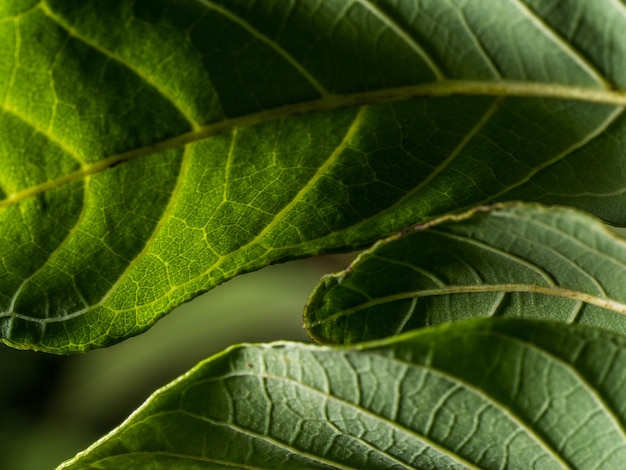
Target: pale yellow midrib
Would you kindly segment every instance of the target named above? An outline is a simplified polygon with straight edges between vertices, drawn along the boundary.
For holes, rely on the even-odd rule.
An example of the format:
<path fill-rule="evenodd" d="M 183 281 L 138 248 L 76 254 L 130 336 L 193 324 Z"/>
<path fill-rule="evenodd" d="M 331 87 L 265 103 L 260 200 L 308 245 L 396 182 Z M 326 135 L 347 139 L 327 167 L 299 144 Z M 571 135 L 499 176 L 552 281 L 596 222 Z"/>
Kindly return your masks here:
<path fill-rule="evenodd" d="M 566 288 L 555 286 L 544 286 L 528 284 L 510 284 L 455 285 L 400 293 L 373 299 L 351 308 L 346 309 L 324 318 L 313 322 L 307 322 L 306 327 L 313 328 L 329 321 L 333 321 L 339 318 L 351 315 L 371 307 L 396 301 L 416 298 L 465 294 L 498 293 L 518 293 L 535 294 L 577 301 L 626 315 L 626 303 L 609 298 L 597 296 Z"/>
<path fill-rule="evenodd" d="M 8 195 L 5 199 L 0 200 L 0 208 L 7 207 L 34 196 L 63 185 L 103 171 L 122 162 L 129 161 L 186 145 L 239 128 L 244 128 L 293 116 L 353 107 L 382 104 L 422 97 L 478 96 L 544 98 L 570 100 L 626 107 L 626 92 L 619 90 L 596 89 L 532 82 L 502 81 L 469 81 L 447 80 L 439 82 L 402 87 L 359 93 L 339 95 L 330 94 L 315 100 L 285 106 L 208 124 L 197 129 L 163 141 L 108 157 L 60 177 Z"/>

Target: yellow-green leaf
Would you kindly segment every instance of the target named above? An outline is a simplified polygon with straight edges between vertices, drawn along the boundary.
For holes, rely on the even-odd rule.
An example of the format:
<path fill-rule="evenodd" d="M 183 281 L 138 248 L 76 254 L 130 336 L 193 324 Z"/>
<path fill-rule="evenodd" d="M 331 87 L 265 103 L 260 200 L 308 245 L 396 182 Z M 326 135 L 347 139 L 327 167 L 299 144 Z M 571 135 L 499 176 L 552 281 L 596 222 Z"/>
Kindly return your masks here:
<path fill-rule="evenodd" d="M 0 332 L 4 343 L 60 353 L 106 345 L 141 332 L 174 307 L 240 273 L 290 258 L 357 248 L 412 224 L 481 204 L 512 198 L 573 204 L 615 223 L 626 223 L 624 180 L 626 53 L 626 8 L 622 0 L 548 2 L 537 0 L 426 1 L 354 0 L 321 2 L 317 0 L 11 0 L 0 3 Z"/>

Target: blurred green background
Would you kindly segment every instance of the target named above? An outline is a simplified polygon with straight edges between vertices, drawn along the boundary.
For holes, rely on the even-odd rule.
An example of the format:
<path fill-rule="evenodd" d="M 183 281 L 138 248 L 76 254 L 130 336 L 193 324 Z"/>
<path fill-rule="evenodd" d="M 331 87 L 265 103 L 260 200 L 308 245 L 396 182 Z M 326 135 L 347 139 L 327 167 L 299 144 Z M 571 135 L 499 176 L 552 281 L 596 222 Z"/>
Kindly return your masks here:
<path fill-rule="evenodd" d="M 0 371 L 3 385 L 0 389 L 0 405 L 3 409 L 0 424 L 0 469 L 19 470 L 52 469 L 85 448 L 120 423 L 154 391 L 188 370 L 201 360 L 233 344 L 244 342 L 260 342 L 284 339 L 309 341 L 302 327 L 302 312 L 305 302 L 322 275 L 343 269 L 355 255 L 338 255 L 313 258 L 272 266 L 260 271 L 240 276 L 180 307 L 143 334 L 111 347 L 71 356 L 55 356 L 29 351 L 17 351 L 0 344 Z"/>

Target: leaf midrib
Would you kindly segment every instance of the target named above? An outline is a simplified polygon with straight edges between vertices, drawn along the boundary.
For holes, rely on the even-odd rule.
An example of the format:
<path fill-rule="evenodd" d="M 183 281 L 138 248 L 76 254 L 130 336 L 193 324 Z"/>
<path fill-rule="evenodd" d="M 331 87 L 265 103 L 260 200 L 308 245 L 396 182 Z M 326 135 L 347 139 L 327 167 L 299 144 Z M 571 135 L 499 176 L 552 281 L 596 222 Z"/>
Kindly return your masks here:
<path fill-rule="evenodd" d="M 295 116 L 355 107 L 376 105 L 429 97 L 473 96 L 514 97 L 556 99 L 611 105 L 626 109 L 626 91 L 587 88 L 538 82 L 502 81 L 477 81 L 445 80 L 439 82 L 392 88 L 358 93 L 339 95 L 330 94 L 315 100 L 293 104 L 207 124 L 199 127 L 195 130 L 142 147 L 111 156 L 91 164 L 84 165 L 80 169 L 62 176 L 8 195 L 5 199 L 0 200 L 0 209 L 11 206 L 47 191 L 104 171 L 116 165 L 187 145 L 224 133 L 237 129 L 250 127 Z"/>
<path fill-rule="evenodd" d="M 611 298 L 597 296 L 574 290 L 556 286 L 543 286 L 531 284 L 511 284 L 458 285 L 451 285 L 444 287 L 404 292 L 380 297 L 362 303 L 356 306 L 339 311 L 334 314 L 314 322 L 306 321 L 307 330 L 321 325 L 330 321 L 335 321 L 339 318 L 355 314 L 360 311 L 383 304 L 403 300 L 426 297 L 465 294 L 498 293 L 522 293 L 544 295 L 550 297 L 558 297 L 574 301 L 578 301 L 621 314 L 626 315 L 626 304 Z"/>

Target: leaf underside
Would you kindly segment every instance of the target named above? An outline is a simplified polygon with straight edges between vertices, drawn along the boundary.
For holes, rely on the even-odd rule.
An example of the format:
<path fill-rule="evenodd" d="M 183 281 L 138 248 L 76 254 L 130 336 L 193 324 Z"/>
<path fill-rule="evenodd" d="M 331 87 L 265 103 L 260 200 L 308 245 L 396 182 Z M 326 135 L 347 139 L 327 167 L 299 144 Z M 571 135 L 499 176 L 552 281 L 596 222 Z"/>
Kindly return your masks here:
<path fill-rule="evenodd" d="M 293 343 L 239 346 L 204 362 L 151 397 L 132 417 L 109 435 L 64 465 L 62 469 L 210 468 L 314 468 L 525 469 L 616 469 L 626 461 L 626 409 L 622 398 L 626 367 L 626 342 L 625 337 L 577 326 L 513 319 L 499 319 L 456 323 L 353 348 L 325 348 Z"/>
<path fill-rule="evenodd" d="M 345 271 L 324 277 L 310 298 L 305 313 L 305 324 L 310 335 L 321 342 L 350 343 L 380 338 L 421 327 L 477 317 L 511 316 L 584 324 L 620 333 L 626 332 L 626 242 L 607 230 L 600 221 L 574 210 L 525 204 L 510 204 L 483 208 L 457 216 L 414 227 L 380 242 L 360 255 Z"/>
<path fill-rule="evenodd" d="M 556 5 L 538 0 L 428 1 L 414 2 L 355 0 L 341 2 L 214 0 L 13 0 L 0 4 L 0 249 L 0 333 L 3 341 L 14 346 L 64 353 L 106 345 L 143 331 L 177 305 L 238 274 L 292 258 L 361 247 L 409 225 L 482 204 L 516 199 L 575 205 L 614 223 L 625 223 L 623 147 L 626 143 L 625 44 L 626 8 L 621 0 L 594 2 L 571 0 Z"/>

